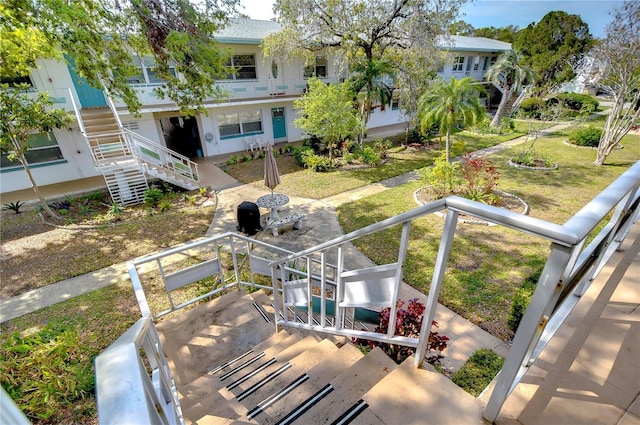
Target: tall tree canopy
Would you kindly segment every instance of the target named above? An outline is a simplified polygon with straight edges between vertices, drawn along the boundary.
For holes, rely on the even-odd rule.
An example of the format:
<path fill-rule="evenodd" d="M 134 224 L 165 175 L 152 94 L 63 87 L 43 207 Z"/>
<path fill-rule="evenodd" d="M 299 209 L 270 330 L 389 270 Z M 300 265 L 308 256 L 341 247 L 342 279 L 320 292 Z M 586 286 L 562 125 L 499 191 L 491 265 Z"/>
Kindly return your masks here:
<path fill-rule="evenodd" d="M 449 25 L 448 31 L 452 35 L 469 36 L 473 36 L 474 31 L 474 27 L 470 24 L 462 20 L 458 20 Z"/>
<path fill-rule="evenodd" d="M 38 57 L 60 57 L 59 52 L 63 52 L 73 59 L 79 73 L 93 86 L 99 88 L 105 87 L 111 94 L 123 99 L 133 112 L 141 108 L 134 91 L 127 83 L 127 78 L 139 74 L 133 55 L 151 55 L 155 63 L 154 73 L 167 82 L 157 89 L 159 96 L 167 96 L 176 102 L 183 111 L 188 113 L 208 99 L 220 93 L 214 81 L 227 74 L 226 63 L 227 57 L 223 50 L 211 39 L 216 30 L 225 24 L 227 16 L 234 12 L 239 0 L 208 0 L 201 2 L 162 0 L 132 0 L 128 2 L 91 0 L 75 0 L 71 3 L 57 0 L 7 0 L 0 8 L 0 58 L 0 76 L 13 77 L 25 73 L 25 69 L 37 67 L 35 61 Z M 22 49 L 14 48 L 22 45 Z"/>
<path fill-rule="evenodd" d="M 434 68 L 435 58 L 441 53 L 435 46 L 457 15 L 459 7 L 467 0 L 333 0 L 322 2 L 315 0 L 276 0 L 274 10 L 283 28 L 281 32 L 269 36 L 264 42 L 265 54 L 280 57 L 286 60 L 301 57 L 311 62 L 320 51 L 335 54 L 337 67 L 345 73 L 353 71 L 356 65 L 377 60 L 392 64 L 389 73 L 393 75 L 395 88 L 407 88 L 399 91 L 401 96 L 414 95 L 417 87 L 424 79 L 425 72 Z M 405 108 L 411 102 L 403 102 L 401 97 L 401 103 Z"/>
<path fill-rule="evenodd" d="M 294 101 L 294 106 L 300 113 L 300 117 L 295 120 L 294 124 L 308 133 L 322 138 L 329 148 L 330 159 L 332 157 L 334 148 L 341 141 L 349 138 L 357 134 L 359 122 L 357 116 L 357 110 L 354 106 L 354 96 L 349 83 L 327 85 L 317 78 L 310 78 L 309 83 L 309 90 L 299 99 Z"/>
<path fill-rule="evenodd" d="M 514 50 L 505 52 L 497 59 L 496 63 L 489 68 L 485 76 L 486 79 L 501 87 L 502 91 L 502 95 L 501 100 L 495 115 L 491 122 L 492 127 L 500 126 L 500 122 L 505 112 L 505 108 L 508 101 L 512 98 L 513 94 L 523 87 L 524 84 L 530 84 L 534 82 L 534 72 L 528 67 L 522 64 L 523 60 L 521 55 Z"/>
<path fill-rule="evenodd" d="M 524 58 L 524 64 L 532 68 L 536 75 L 536 90 L 542 95 L 560 83 L 571 80 L 575 76 L 573 67 L 587 51 L 593 47 L 594 40 L 589 31 L 588 25 L 577 15 L 572 15 L 562 11 L 553 11 L 546 14 L 538 24 L 532 24 L 518 33 L 518 36 L 513 45 L 514 49 L 518 50 Z"/>
<path fill-rule="evenodd" d="M 628 1 L 620 8 L 615 10 L 613 21 L 607 27 L 606 36 L 594 49 L 591 56 L 595 62 L 590 78 L 590 82 L 613 96 L 613 103 L 606 120 L 603 133 L 597 150 L 596 165 L 602 165 L 611 152 L 629 131 L 633 125 L 637 125 L 640 120 L 640 2 Z"/>
<path fill-rule="evenodd" d="M 451 140 L 450 136 L 455 126 L 460 124 L 465 126 L 474 124 L 482 120 L 486 114 L 484 107 L 481 103 L 479 95 L 486 92 L 480 83 L 469 77 L 458 79 L 451 77 L 450 81 L 436 80 L 419 99 L 419 114 L 422 131 L 438 123 L 440 134 L 445 133 L 445 158 L 447 162 L 450 160 Z"/>
<path fill-rule="evenodd" d="M 486 27 L 478 28 L 474 30 L 472 35 L 476 37 L 482 37 L 499 40 L 504 42 L 513 43 L 517 37 L 520 30 L 518 26 L 510 25 L 506 27 Z"/>

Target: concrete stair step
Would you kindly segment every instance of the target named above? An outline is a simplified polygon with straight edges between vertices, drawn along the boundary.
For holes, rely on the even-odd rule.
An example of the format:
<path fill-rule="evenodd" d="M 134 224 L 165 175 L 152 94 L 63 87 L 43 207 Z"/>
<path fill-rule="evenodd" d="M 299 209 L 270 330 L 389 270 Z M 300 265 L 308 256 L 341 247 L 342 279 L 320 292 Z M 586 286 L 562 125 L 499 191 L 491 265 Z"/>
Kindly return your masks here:
<path fill-rule="evenodd" d="M 410 357 L 386 376 L 361 398 L 369 404 L 368 410 L 384 423 L 391 424 L 396 422 L 398 417 L 403 417 L 402 424 L 420 424 L 429 423 L 446 425 L 469 424 L 483 424 L 481 404 L 472 396 L 464 391 L 443 375 L 434 370 L 418 369 L 413 366 L 413 357 Z M 428 413 L 425 417 L 425 406 L 432 406 Z M 353 422 L 364 424 L 368 422 Z"/>
<path fill-rule="evenodd" d="M 335 356 L 339 349 L 330 341 L 325 339 L 286 362 L 277 362 L 268 374 L 262 380 L 249 386 L 243 385 L 230 391 L 223 389 L 219 392 L 227 399 L 234 399 L 240 402 L 248 408 L 252 408 L 268 397 L 282 389 L 282 387 L 292 382 L 305 372 L 313 368 L 324 359 Z"/>
<path fill-rule="evenodd" d="M 363 357 L 363 353 L 352 344 L 345 344 L 336 352 L 326 357 L 319 363 L 299 376 L 300 380 L 293 380 L 273 393 L 280 396 L 276 399 L 269 397 L 261 400 L 249 409 L 246 419 L 255 419 L 260 422 L 266 416 L 273 418 L 283 417 L 291 410 L 292 406 L 297 406 L 310 397 L 331 380 L 350 367 Z M 278 395 L 286 388 L 288 392 L 282 396 Z"/>
<path fill-rule="evenodd" d="M 217 392 L 202 398 L 188 408 L 182 407 L 184 419 L 186 424 L 202 423 L 203 417 L 210 416 L 209 421 L 213 423 L 233 423 L 231 422 L 224 422 L 224 420 L 230 421 L 234 421 L 241 417 L 246 415 L 247 409 L 239 403 L 234 400 L 226 400 Z M 213 422 L 213 417 L 217 420 L 222 422 Z"/>
<path fill-rule="evenodd" d="M 310 424 L 321 424 L 334 421 L 352 406 L 370 389 L 380 380 L 388 375 L 397 366 L 380 348 L 375 348 L 370 352 L 329 382 L 324 389 L 325 395 L 319 396 L 317 401 L 307 399 L 305 402 L 290 410 L 285 416 L 267 417 L 260 421 L 263 424 L 287 423 Z"/>
<path fill-rule="evenodd" d="M 226 418 L 223 418 L 212 415 L 207 415 L 194 422 L 195 425 L 237 425 L 256 424 L 256 422 L 249 422 L 241 420 L 234 420 Z"/>
<path fill-rule="evenodd" d="M 225 381 L 221 381 L 220 377 L 249 361 L 264 352 L 264 357 L 269 358 L 273 356 L 287 347 L 292 345 L 302 339 L 297 335 L 290 335 L 285 331 L 281 331 L 260 343 L 253 349 L 251 353 L 229 366 L 217 371 L 220 367 L 211 368 L 214 372 L 205 374 L 178 391 L 185 396 L 181 400 L 181 405 L 187 408 L 212 393 L 216 393 L 228 383 Z M 236 358 L 226 360 L 230 361 Z M 256 366 L 247 366 L 250 368 Z M 241 374 L 244 372 L 237 372 Z"/>
<path fill-rule="evenodd" d="M 300 340 L 276 353 L 270 355 L 266 355 L 250 367 L 243 370 L 225 381 L 225 386 L 219 391 L 228 399 L 233 398 L 235 392 L 242 391 L 259 382 L 264 378 L 275 371 L 281 366 L 308 350 L 316 346 L 320 342 L 315 338 L 310 336 Z"/>
<path fill-rule="evenodd" d="M 238 299 L 216 302 L 217 299 L 201 305 L 179 317 L 179 321 L 173 320 L 166 323 L 161 322 L 158 328 L 162 343 L 170 363 L 174 378 L 179 385 L 187 384 L 205 373 L 222 359 L 233 358 L 251 349 L 274 332 L 274 325 L 265 321 L 253 305 L 253 299 L 246 293 Z"/>

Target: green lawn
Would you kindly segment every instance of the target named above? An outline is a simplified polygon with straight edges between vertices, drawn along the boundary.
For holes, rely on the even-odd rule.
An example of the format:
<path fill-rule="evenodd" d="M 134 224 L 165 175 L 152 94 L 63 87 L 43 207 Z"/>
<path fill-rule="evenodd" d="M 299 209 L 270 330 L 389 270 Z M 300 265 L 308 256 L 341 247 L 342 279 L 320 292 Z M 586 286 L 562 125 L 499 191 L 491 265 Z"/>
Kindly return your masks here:
<path fill-rule="evenodd" d="M 347 170 L 340 170 L 324 173 L 318 173 L 299 166 L 291 155 L 283 155 L 276 158 L 281 178 L 281 183 L 276 190 L 290 195 L 316 199 L 320 199 L 373 183 L 430 165 L 441 153 L 441 147 L 419 149 L 396 146 L 387 153 L 387 160 L 382 166 Z M 453 137 L 454 141 L 461 141 L 465 143 L 465 151 L 470 152 L 504 142 L 525 134 L 527 123 L 517 122 L 516 127 L 516 132 L 508 135 L 494 135 L 482 136 L 467 132 L 458 132 Z M 263 180 L 264 172 L 264 160 L 258 159 L 247 162 L 225 166 L 225 172 L 242 182 L 264 188 Z"/>
<path fill-rule="evenodd" d="M 504 228 L 465 224 L 459 224 L 440 300 L 445 305 L 500 337 L 507 338 L 511 335 L 506 325 L 506 318 L 514 292 L 525 278 L 543 265 L 549 250 L 549 242 Z M 595 150 L 574 147 L 563 144 L 567 134 L 555 133 L 553 137 L 538 139 L 535 149 L 559 164 L 558 170 L 552 171 L 523 170 L 510 167 L 507 160 L 522 148 L 516 147 L 490 157 L 501 174 L 499 189 L 519 196 L 530 205 L 530 216 L 562 224 L 640 158 L 640 136 L 627 136 L 623 141 L 625 148 L 612 153 L 605 165 L 601 167 L 594 166 Z M 346 233 L 417 207 L 412 194 L 425 183 L 417 181 L 341 206 L 338 211 L 339 219 Z M 444 220 L 436 216 L 430 216 L 414 221 L 404 280 L 419 290 L 428 291 Z M 379 265 L 395 261 L 399 247 L 400 228 L 394 228 L 355 241 L 356 246 Z"/>

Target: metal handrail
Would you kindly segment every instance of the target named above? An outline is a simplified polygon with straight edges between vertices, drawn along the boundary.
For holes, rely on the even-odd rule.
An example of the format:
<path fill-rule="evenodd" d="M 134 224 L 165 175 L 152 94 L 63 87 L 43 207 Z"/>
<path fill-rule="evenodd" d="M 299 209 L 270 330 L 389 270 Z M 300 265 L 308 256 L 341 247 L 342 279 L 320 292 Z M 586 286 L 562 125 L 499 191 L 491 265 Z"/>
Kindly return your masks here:
<path fill-rule="evenodd" d="M 145 137 L 127 129 L 122 129 L 123 133 L 131 145 L 137 159 L 145 163 L 150 163 L 163 169 L 194 181 L 199 184 L 198 164 L 187 157 L 163 146 Z M 158 158 L 154 158 L 148 153 L 142 151 L 141 148 L 147 149 L 151 153 L 157 154 Z"/>
<path fill-rule="evenodd" d="M 137 423 L 160 423 L 174 425 L 185 423 L 180 404 L 177 389 L 166 358 L 163 353 L 160 340 L 150 316 L 145 316 L 140 319 L 110 346 L 95 359 L 96 377 L 96 397 L 98 401 L 98 415 L 101 424 Z M 150 371 L 146 371 L 145 364 L 149 366 Z"/>

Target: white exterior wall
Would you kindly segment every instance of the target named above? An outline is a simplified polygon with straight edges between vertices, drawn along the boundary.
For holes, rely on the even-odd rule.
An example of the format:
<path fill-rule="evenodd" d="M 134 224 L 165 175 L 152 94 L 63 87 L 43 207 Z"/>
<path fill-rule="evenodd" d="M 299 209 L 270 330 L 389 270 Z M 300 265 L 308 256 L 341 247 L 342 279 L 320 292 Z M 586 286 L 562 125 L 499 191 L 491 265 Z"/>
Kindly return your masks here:
<path fill-rule="evenodd" d="M 306 89 L 307 81 L 304 77 L 304 64 L 301 60 L 288 63 L 279 63 L 277 76 L 272 75 L 272 59 L 263 57 L 258 44 L 226 44 L 234 54 L 256 54 L 257 80 L 219 81 L 220 85 L 226 92 L 228 98 L 206 104 L 208 114 L 200 114 L 196 117 L 202 152 L 205 157 L 247 151 L 245 135 L 221 139 L 218 128 L 217 115 L 260 109 L 262 116 L 262 137 L 269 142 L 274 142 L 274 137 L 271 112 L 272 108 L 285 108 L 286 137 L 275 141 L 279 143 L 298 141 L 303 137 L 302 131 L 294 126 L 293 122 L 297 116 L 293 106 L 294 100 L 300 98 Z M 94 168 L 89 150 L 76 122 L 69 125 L 69 129 L 54 130 L 65 162 L 52 165 L 46 165 L 32 168 L 37 183 L 43 185 L 96 176 L 100 173 Z M 154 85 L 136 85 L 142 105 L 142 116 L 138 119 L 121 108 L 120 119 L 127 126 L 134 123 L 133 131 L 153 141 L 166 146 L 159 122 L 159 117 L 180 116 L 174 103 L 168 99 L 160 100 L 154 94 Z M 79 104 L 71 76 L 64 61 L 40 60 L 38 69 L 30 75 L 36 89 L 48 91 L 61 102 L 58 106 L 73 112 L 70 96 Z M 475 51 L 461 51 L 449 51 L 450 59 L 438 75 L 445 79 L 469 76 L 480 81 L 484 74 L 484 58 L 498 56 L 499 52 Z M 382 112 L 378 107 L 370 117 L 368 128 L 372 129 L 407 122 L 400 109 L 392 109 L 390 105 Z M 29 183 L 23 170 L 5 170 L 0 176 L 2 193 L 29 188 Z M 322 79 L 326 84 L 340 81 L 334 60 L 327 58 L 327 77 Z M 453 59 L 459 56 L 466 57 L 461 71 L 452 72 Z M 478 70 L 473 70 L 473 63 L 478 56 Z M 125 106 L 116 99 L 116 106 Z"/>
<path fill-rule="evenodd" d="M 93 166 L 93 161 L 87 144 L 79 129 L 78 121 L 73 121 L 63 128 L 53 130 L 53 132 L 65 162 L 55 162 L 51 164 L 37 164 L 30 168 L 37 185 L 46 185 L 101 175 L 99 171 Z M 73 107 L 69 97 L 73 96 L 76 103 L 78 102 L 70 75 L 64 62 L 53 60 L 38 60 L 38 68 L 31 73 L 32 83 L 37 90 L 50 92 L 51 97 L 61 100 L 53 106 L 73 112 Z M 32 188 L 25 171 L 21 168 L 3 169 L 0 175 L 0 192 L 3 193 Z"/>

